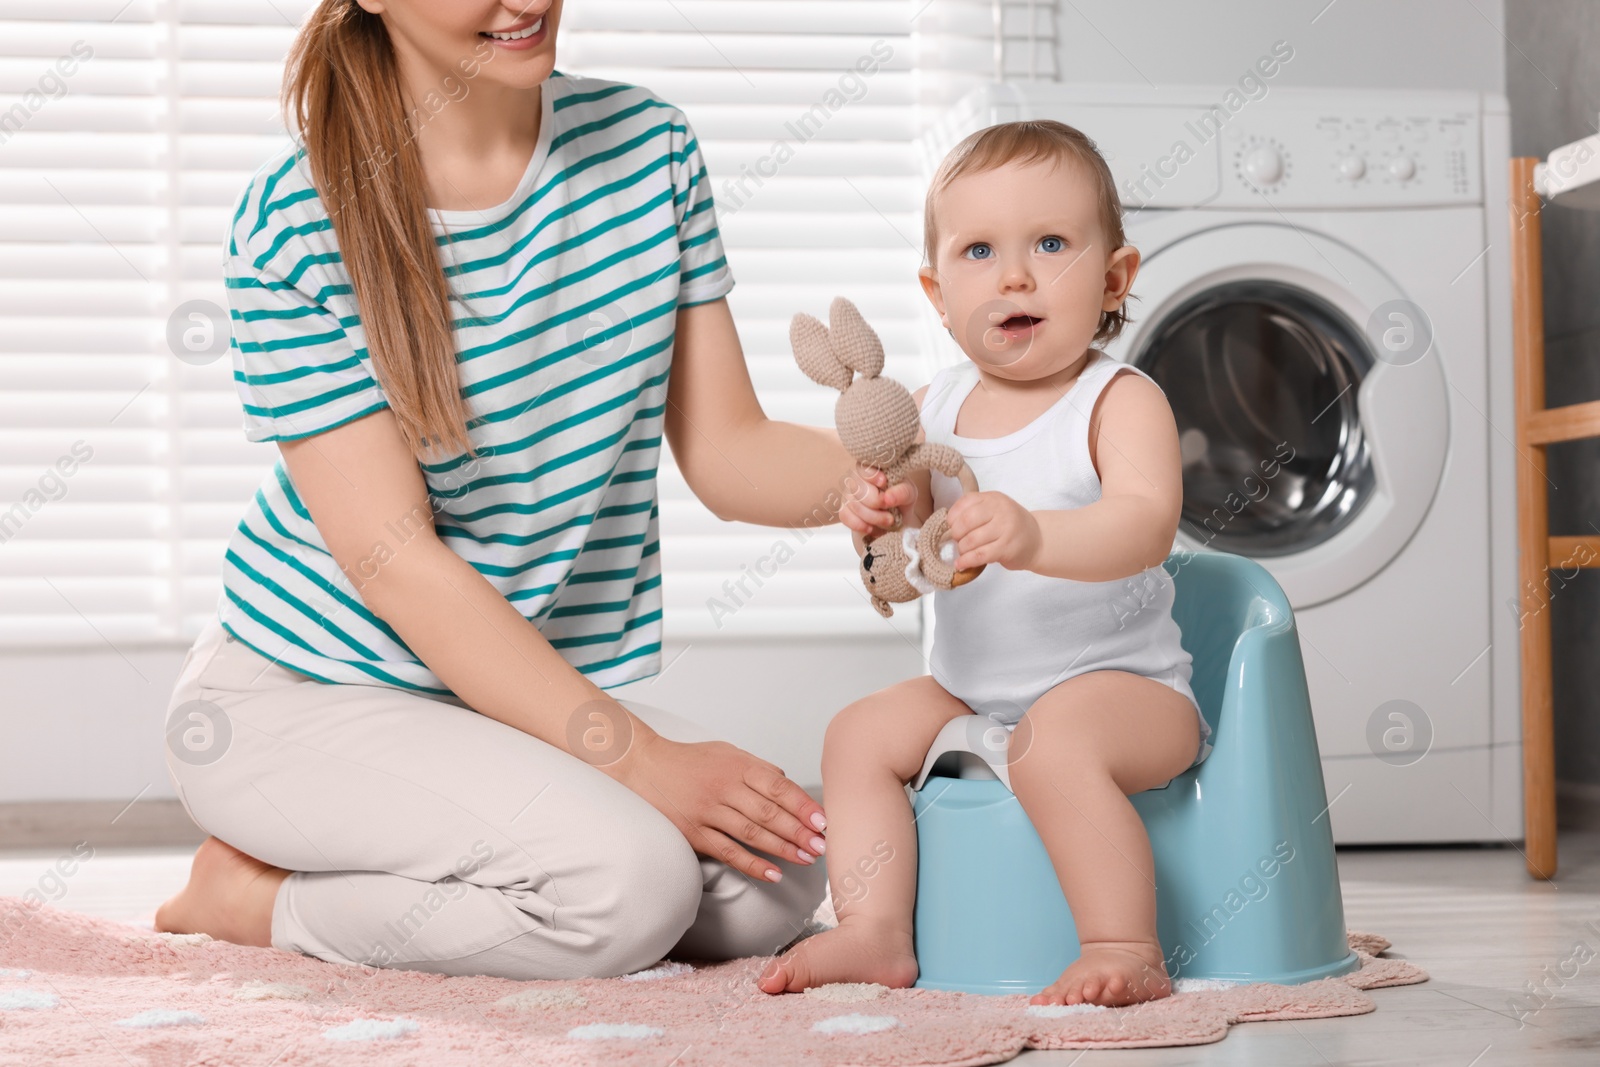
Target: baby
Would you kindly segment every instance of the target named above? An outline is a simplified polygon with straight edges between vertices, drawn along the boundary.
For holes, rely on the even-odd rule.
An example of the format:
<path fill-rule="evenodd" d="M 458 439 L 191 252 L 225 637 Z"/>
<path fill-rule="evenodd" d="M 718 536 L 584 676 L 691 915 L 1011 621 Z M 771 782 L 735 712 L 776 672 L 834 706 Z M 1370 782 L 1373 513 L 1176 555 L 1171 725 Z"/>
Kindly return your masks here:
<path fill-rule="evenodd" d="M 803 941 L 763 971 L 759 988 L 773 994 L 842 981 L 909 987 L 919 974 L 912 941 L 917 839 L 905 785 L 918 775 L 935 736 L 955 716 L 983 715 L 1009 731 L 1001 769 L 1048 850 L 1080 936 L 1080 956 L 1032 1003 L 1118 1005 L 1167 996 L 1171 987 L 1157 935 L 1152 854 L 1144 827 L 1126 795 L 1160 786 L 1206 757 L 1209 733 L 1189 687 L 1191 663 L 1171 614 L 1174 584 L 1160 565 L 1173 545 L 1183 493 L 1176 423 L 1163 393 L 1148 376 L 1092 347 L 1116 337 L 1141 256 L 1124 242 L 1118 199 L 1109 169 L 1087 136 L 1057 121 L 1027 121 L 989 127 L 962 141 L 943 162 L 927 193 L 922 287 L 970 361 L 941 371 L 917 394 L 923 439 L 951 444 L 965 456 L 983 491 L 963 496 L 957 480 L 929 472 L 887 491 L 881 470 L 862 469 L 864 487 L 840 514 L 857 538 L 893 527 L 895 508 L 916 524 L 947 504 L 958 569 L 992 564 L 967 585 L 936 593 L 931 673 L 889 687 L 845 707 L 827 727 L 823 758 L 830 886 L 839 926 Z"/>

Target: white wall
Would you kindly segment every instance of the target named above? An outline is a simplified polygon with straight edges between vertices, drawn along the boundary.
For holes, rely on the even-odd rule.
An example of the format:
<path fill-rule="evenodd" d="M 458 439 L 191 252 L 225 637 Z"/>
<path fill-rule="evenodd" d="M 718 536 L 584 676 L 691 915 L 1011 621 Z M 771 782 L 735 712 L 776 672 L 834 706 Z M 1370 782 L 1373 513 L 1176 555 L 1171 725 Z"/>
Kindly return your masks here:
<path fill-rule="evenodd" d="M 63 800 L 141 801 L 173 797 L 162 753 L 163 718 L 185 649 L 147 649 L 83 653 L 0 654 L 0 802 Z M 613 690 L 613 695 L 665 708 L 704 725 L 723 738 L 777 764 L 801 785 L 819 785 L 822 732 L 832 714 L 856 697 L 924 671 L 918 650 L 899 635 L 882 639 L 706 640 L 665 642 L 663 675 Z"/>
<path fill-rule="evenodd" d="M 1058 13 L 1061 79 L 1076 82 L 1125 82 L 1160 85 L 1233 83 L 1278 39 L 1288 41 L 1296 54 L 1274 79 L 1274 85 L 1436 88 L 1504 92 L 1506 44 L 1501 32 L 1504 16 L 1502 0 L 1332 0 L 1228 0 L 1219 3 L 1179 0 L 1061 0 Z"/>

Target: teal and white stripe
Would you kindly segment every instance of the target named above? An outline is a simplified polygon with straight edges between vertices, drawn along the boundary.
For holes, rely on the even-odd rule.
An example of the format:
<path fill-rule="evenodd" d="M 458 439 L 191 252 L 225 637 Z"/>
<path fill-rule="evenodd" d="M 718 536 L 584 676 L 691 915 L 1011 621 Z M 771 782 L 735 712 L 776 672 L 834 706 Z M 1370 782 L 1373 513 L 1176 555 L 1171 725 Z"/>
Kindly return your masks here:
<path fill-rule="evenodd" d="M 540 142 L 519 187 L 506 202 L 482 211 L 431 211 L 438 246 L 457 305 L 454 326 L 461 386 L 479 459 L 460 454 L 422 466 L 439 536 L 533 622 L 569 662 L 603 688 L 646 677 L 660 669 L 661 590 L 656 479 L 677 309 L 723 297 L 732 288 L 699 146 L 683 113 L 640 87 L 556 73 L 545 84 Z M 325 206 L 313 187 L 303 149 L 290 143 L 256 172 L 238 203 L 228 232 L 225 271 L 234 329 L 231 353 L 249 441 L 282 441 L 308 437 L 388 406 L 365 349 L 365 334 Z M 323 681 L 383 685 L 442 696 L 450 692 L 388 625 L 371 613 L 328 550 L 280 460 L 263 482 L 227 547 L 219 614 L 224 627 L 269 659 Z M 427 515 L 389 517 L 367 563 L 369 574 L 404 546 Z"/>

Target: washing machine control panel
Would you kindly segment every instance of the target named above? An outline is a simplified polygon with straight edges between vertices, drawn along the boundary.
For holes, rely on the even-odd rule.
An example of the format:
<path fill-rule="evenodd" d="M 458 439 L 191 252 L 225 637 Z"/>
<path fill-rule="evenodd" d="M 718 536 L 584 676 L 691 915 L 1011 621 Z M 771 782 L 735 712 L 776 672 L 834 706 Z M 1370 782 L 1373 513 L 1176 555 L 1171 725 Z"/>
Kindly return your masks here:
<path fill-rule="evenodd" d="M 1336 112 L 1263 107 L 1253 114 L 1248 106 L 1219 126 L 1222 175 L 1220 195 L 1206 207 L 1260 207 L 1263 199 L 1277 206 L 1301 208 L 1415 206 L 1481 202 L 1481 167 L 1477 115 L 1467 111 L 1422 112 L 1371 108 Z"/>

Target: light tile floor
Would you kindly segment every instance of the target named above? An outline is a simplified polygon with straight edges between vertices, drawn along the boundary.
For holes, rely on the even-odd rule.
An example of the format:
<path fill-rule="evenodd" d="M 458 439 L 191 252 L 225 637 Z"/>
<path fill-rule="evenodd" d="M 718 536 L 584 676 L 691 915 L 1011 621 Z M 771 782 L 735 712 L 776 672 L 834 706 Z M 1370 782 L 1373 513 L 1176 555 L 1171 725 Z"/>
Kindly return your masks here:
<path fill-rule="evenodd" d="M 1529 881 L 1520 855 L 1512 848 L 1346 849 L 1338 854 L 1348 926 L 1385 935 L 1395 944 L 1390 953 L 1415 961 L 1433 976 L 1425 985 L 1374 990 L 1378 1011 L 1353 1018 L 1242 1024 L 1215 1045 L 1174 1049 L 1028 1053 L 1011 1062 L 1026 1067 L 1192 1065 L 1219 1064 L 1272 1067 L 1399 1064 L 1463 1067 L 1600 1065 L 1600 834 L 1564 834 L 1561 843 L 1561 874 L 1553 884 Z M 171 849 L 101 849 L 58 882 L 48 871 L 68 850 L 0 851 L 0 894 L 18 895 L 33 887 L 63 907 L 131 922 L 147 921 L 156 905 L 185 882 L 191 852 Z M 1528 994 L 1526 982 L 1544 989 L 1540 999 Z"/>

